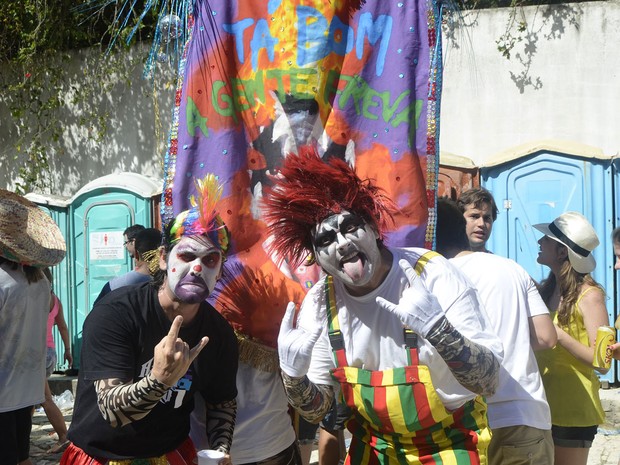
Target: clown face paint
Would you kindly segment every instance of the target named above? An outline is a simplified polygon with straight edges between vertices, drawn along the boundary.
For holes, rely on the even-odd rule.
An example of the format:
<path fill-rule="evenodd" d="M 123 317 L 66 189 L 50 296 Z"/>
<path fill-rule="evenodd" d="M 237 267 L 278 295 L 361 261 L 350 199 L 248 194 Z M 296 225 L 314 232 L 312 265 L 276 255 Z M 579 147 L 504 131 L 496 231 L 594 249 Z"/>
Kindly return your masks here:
<path fill-rule="evenodd" d="M 187 303 L 199 303 L 206 299 L 213 290 L 220 275 L 222 263 L 222 252 L 212 244 L 206 236 L 190 236 L 181 238 L 177 245 L 170 251 L 167 262 L 167 283 L 170 289 L 179 301 Z"/>
<path fill-rule="evenodd" d="M 312 236 L 313 246 L 317 262 L 325 272 L 342 281 L 347 288 L 362 290 L 376 280 L 377 274 L 380 273 L 382 262 L 381 252 L 377 243 L 378 235 L 374 228 L 360 217 L 347 211 L 343 211 L 327 218 L 317 225 L 313 231 Z"/>

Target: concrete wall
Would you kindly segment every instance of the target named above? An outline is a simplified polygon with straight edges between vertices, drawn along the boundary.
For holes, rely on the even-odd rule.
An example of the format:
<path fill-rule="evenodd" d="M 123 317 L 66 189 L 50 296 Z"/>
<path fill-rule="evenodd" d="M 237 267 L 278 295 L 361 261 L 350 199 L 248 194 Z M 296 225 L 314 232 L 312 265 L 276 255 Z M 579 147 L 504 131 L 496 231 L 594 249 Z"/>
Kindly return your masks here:
<path fill-rule="evenodd" d="M 49 175 L 47 179 L 48 187 L 39 193 L 70 197 L 87 183 L 104 175 L 126 172 L 135 172 L 161 181 L 163 173 L 163 156 L 170 126 L 173 99 L 176 83 L 170 66 L 158 65 L 160 70 L 156 75 L 155 92 L 152 81 L 143 78 L 144 60 L 147 52 L 146 45 L 137 45 L 120 63 L 115 56 L 103 58 L 98 49 L 80 50 L 66 63 L 67 79 L 63 96 L 63 109 L 58 112 L 58 117 L 63 123 L 64 129 L 60 151 L 51 150 Z M 24 158 L 14 151 L 13 146 L 18 136 L 15 125 L 6 107 L 6 95 L 0 95 L 0 187 L 12 188 L 19 165 L 24 163 Z M 104 119 L 107 129 L 100 141 L 87 137 L 98 130 L 98 124 L 82 125 L 79 120 L 90 110 L 96 110 Z M 75 89 L 79 87 L 93 89 L 86 101 L 74 103 L 73 96 Z M 104 74 L 101 79 L 101 67 L 105 60 L 117 61 L 113 67 L 117 72 Z M 17 154 L 17 160 L 12 159 Z"/>
<path fill-rule="evenodd" d="M 516 10 L 516 21 L 526 21 L 527 28 L 508 61 L 498 50 L 496 42 L 506 31 L 512 9 L 486 10 L 464 14 L 457 24 L 447 23 L 444 28 L 444 83 L 441 112 L 441 150 L 468 157 L 479 166 L 498 153 L 519 145 L 542 139 L 556 139 L 576 142 L 598 148 L 607 156 L 617 155 L 620 150 L 619 114 L 620 110 L 620 2 L 614 1 L 581 3 L 524 8 Z"/>

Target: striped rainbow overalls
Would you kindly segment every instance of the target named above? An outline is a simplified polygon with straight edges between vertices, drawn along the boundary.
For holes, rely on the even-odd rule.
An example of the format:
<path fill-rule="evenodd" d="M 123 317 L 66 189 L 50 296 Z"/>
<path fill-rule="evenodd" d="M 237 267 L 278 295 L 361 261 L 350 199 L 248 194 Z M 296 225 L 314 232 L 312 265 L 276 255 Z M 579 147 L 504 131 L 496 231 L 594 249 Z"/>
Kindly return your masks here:
<path fill-rule="evenodd" d="M 332 276 L 327 276 L 325 286 L 328 310 L 329 334 L 336 366 L 331 375 L 341 384 L 342 399 L 351 410 L 352 414 L 346 425 L 353 436 L 344 465 L 397 465 L 414 464 L 475 465 L 487 463 L 486 450 L 491 436 L 487 423 L 486 402 L 479 397 L 466 403 L 456 411 L 448 412 L 434 389 L 428 367 L 419 364 L 417 342 L 417 334 L 405 328 L 403 337 L 408 354 L 409 366 L 379 371 L 372 371 L 348 366 L 342 335 L 340 331 Z M 415 268 L 419 275 L 428 258 L 428 253 L 420 258 Z"/>

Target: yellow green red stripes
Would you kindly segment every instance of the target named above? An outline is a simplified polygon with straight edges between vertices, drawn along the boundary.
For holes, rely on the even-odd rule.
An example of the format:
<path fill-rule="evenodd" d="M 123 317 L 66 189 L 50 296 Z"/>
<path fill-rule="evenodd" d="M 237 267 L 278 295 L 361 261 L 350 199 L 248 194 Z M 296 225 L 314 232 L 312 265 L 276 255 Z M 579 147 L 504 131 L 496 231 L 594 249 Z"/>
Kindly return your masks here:
<path fill-rule="evenodd" d="M 339 325 L 335 294 L 332 278 L 328 276 L 325 281 L 326 299 L 330 340 L 336 366 L 331 375 L 341 384 L 342 397 L 352 411 L 352 418 L 346 423 L 352 438 L 345 465 L 486 465 L 486 450 L 490 437 L 486 419 L 486 403 L 481 399 L 471 400 L 452 413 L 446 410 L 433 385 L 428 367 L 419 364 L 417 344 L 408 347 L 407 342 L 415 339 L 403 334 L 403 342 L 410 355 L 411 365 L 378 371 L 367 370 L 348 366 L 342 334 Z M 420 257 L 414 268 L 418 274 L 422 274 L 425 264 L 437 253 L 429 252 Z"/>

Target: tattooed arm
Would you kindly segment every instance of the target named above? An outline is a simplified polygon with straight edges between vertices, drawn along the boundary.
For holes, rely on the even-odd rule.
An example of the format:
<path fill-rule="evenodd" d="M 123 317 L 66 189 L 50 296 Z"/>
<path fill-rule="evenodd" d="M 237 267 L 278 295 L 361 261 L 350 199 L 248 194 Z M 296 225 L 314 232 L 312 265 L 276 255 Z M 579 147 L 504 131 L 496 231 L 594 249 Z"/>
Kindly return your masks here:
<path fill-rule="evenodd" d="M 118 379 L 97 380 L 94 383 L 99 409 L 105 420 L 113 427 L 120 427 L 145 417 L 157 404 L 169 388 L 150 374 L 135 383 L 128 384 Z"/>
<path fill-rule="evenodd" d="M 315 424 L 321 421 L 330 409 L 334 398 L 334 394 L 333 387 L 329 385 L 315 384 L 310 381 L 307 376 L 299 377 L 291 377 L 282 371 L 282 376 L 285 389 L 289 403 L 299 412 L 301 416 L 309 422 Z"/>
<path fill-rule="evenodd" d="M 207 436 L 211 448 L 219 450 L 228 454 L 231 446 L 236 416 L 237 406 L 236 399 L 215 404 L 206 403 L 206 413 L 207 417 L 206 422 Z"/>
<path fill-rule="evenodd" d="M 403 324 L 424 337 L 434 346 L 444 360 L 459 383 L 464 387 L 475 393 L 482 395 L 491 395 L 495 393 L 499 382 L 499 369 L 500 365 L 494 354 L 490 349 L 467 338 L 450 323 L 436 295 L 431 293 L 408 261 L 401 259 L 399 264 L 409 282 L 409 287 L 404 290 L 397 305 L 379 296 L 375 299 L 380 307 L 397 316 Z M 463 293 L 459 298 L 466 305 L 459 310 L 465 311 L 477 309 L 476 304 L 470 301 L 469 294 Z M 449 273 L 454 269 L 447 266 L 444 270 Z M 452 311 L 459 311 L 458 307 Z M 446 288 L 450 283 L 446 283 Z"/>
<path fill-rule="evenodd" d="M 464 337 L 446 318 L 442 317 L 430 330 L 426 338 L 435 348 L 444 360 L 459 383 L 471 391 L 480 395 L 489 396 L 494 395 L 499 383 L 499 374 L 500 364 L 491 350 Z"/>
<path fill-rule="evenodd" d="M 170 387 L 174 386 L 187 371 L 193 361 L 208 342 L 208 337 L 203 337 L 197 345 L 192 349 L 178 337 L 183 320 L 182 316 L 176 316 L 167 335 L 155 346 L 152 372 L 137 382 L 124 382 L 119 379 L 96 380 L 94 384 L 97 395 L 99 409 L 106 420 L 114 427 L 122 426 L 145 417 L 155 406 Z"/>

